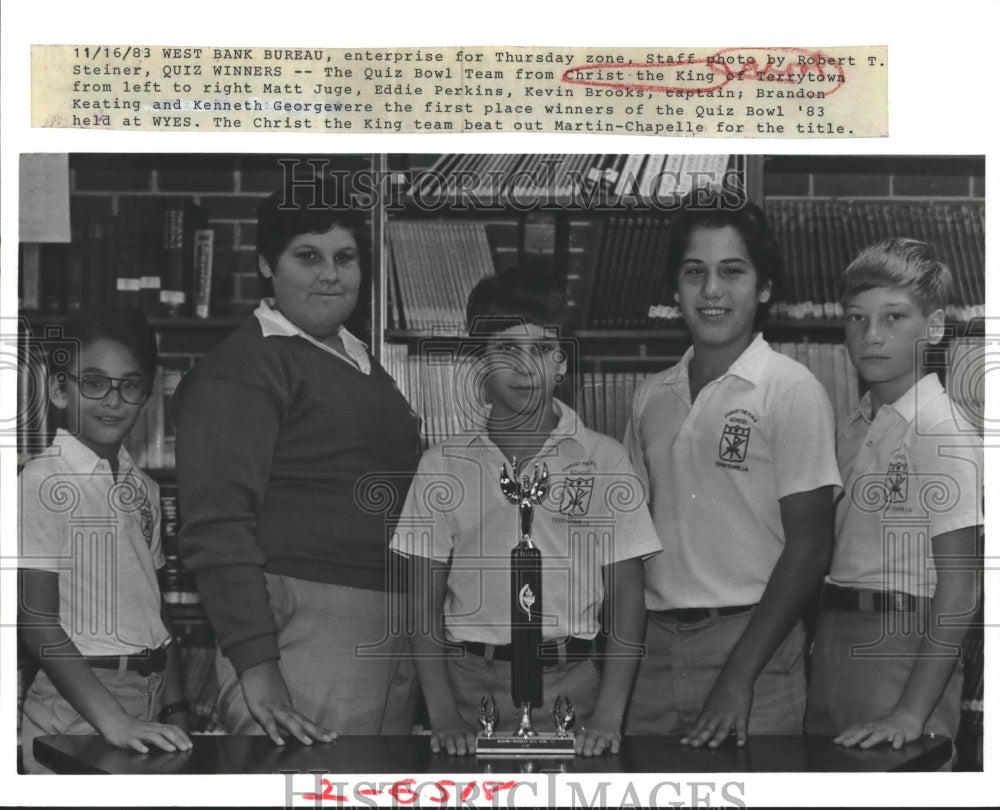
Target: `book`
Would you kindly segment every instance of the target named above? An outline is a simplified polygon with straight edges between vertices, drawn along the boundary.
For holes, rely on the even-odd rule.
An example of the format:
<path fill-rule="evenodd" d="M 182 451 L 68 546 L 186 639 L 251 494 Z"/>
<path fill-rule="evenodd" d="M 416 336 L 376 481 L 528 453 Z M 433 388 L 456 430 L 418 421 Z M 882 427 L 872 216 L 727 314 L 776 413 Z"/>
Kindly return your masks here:
<path fill-rule="evenodd" d="M 178 490 L 176 482 L 161 482 L 160 487 L 161 531 L 161 547 L 165 562 L 161 577 L 161 586 L 164 602 L 169 605 L 182 605 L 195 604 L 199 602 L 194 576 L 186 570 L 180 557 L 177 538 L 182 524 L 180 512 Z M 194 641 L 190 630 L 180 636 L 184 647 L 190 647 Z"/>
<path fill-rule="evenodd" d="M 638 179 L 643 162 L 644 155 L 636 155 L 630 154 L 627 158 L 616 185 L 614 189 L 614 196 L 619 203 L 626 197 L 631 197 L 635 195 L 638 189 Z"/>
<path fill-rule="evenodd" d="M 17 440 L 17 459 L 19 464 L 42 451 L 49 443 L 53 429 L 50 424 L 47 367 L 41 341 L 34 340 L 22 331 L 18 336 L 16 436 Z"/>
<path fill-rule="evenodd" d="M 677 195 L 680 184 L 680 174 L 683 163 L 683 154 L 672 153 L 667 155 L 662 168 L 661 179 L 655 195 L 660 201 L 669 201 Z"/>
<path fill-rule="evenodd" d="M 650 154 L 647 157 L 643 168 L 639 185 L 639 196 L 644 200 L 651 200 L 656 196 L 663 178 L 661 171 L 667 156 L 663 154 Z"/>
<path fill-rule="evenodd" d="M 60 252 L 63 257 L 60 261 L 65 262 L 65 281 L 63 305 L 63 311 L 68 314 L 73 314 L 84 308 L 86 302 L 85 275 L 84 257 L 83 252 L 86 239 L 86 225 L 77 217 L 71 224 L 71 240 L 69 244 L 60 246 Z"/>
<path fill-rule="evenodd" d="M 115 278 L 115 305 L 122 307 L 140 307 L 141 273 L 141 256 L 142 224 L 135 212 L 129 208 L 118 216 L 115 254 L 114 258 Z"/>
<path fill-rule="evenodd" d="M 61 245 L 45 244 L 39 246 L 40 260 L 40 286 L 41 312 L 48 314 L 62 314 L 64 310 L 64 305 L 66 293 L 66 271 L 65 260 L 66 254 L 65 247 Z"/>
<path fill-rule="evenodd" d="M 149 460 L 149 453 L 148 408 L 145 408 L 139 415 L 132 429 L 123 442 L 135 465 L 144 470 L 150 469 Z"/>
<path fill-rule="evenodd" d="M 172 468 L 174 463 L 167 465 L 164 458 L 164 427 L 165 421 L 163 395 L 162 397 L 163 371 L 161 366 L 159 385 L 154 388 L 143 414 L 145 425 L 145 450 L 142 467 L 152 470 L 162 469 L 168 466 Z"/>
<path fill-rule="evenodd" d="M 150 286 L 158 289 L 157 298 L 160 309 L 169 317 L 178 317 L 190 314 L 192 310 L 194 250 L 193 243 L 195 209 L 192 203 L 184 198 L 165 202 L 162 217 L 162 278 L 157 278 L 151 275 L 146 278 Z"/>
<path fill-rule="evenodd" d="M 810 367 L 813 373 L 821 383 L 825 389 L 836 419 L 842 417 L 843 405 L 838 405 L 841 397 L 837 383 L 834 352 L 837 347 L 832 343 L 810 343 L 810 359 L 816 363 Z"/>
<path fill-rule="evenodd" d="M 38 311 L 41 307 L 41 246 L 37 243 L 19 243 L 19 309 L 30 311 Z"/>
<path fill-rule="evenodd" d="M 199 228 L 194 231 L 194 297 L 193 304 L 195 317 L 204 319 L 209 317 L 211 313 L 211 297 L 213 278 L 214 254 L 214 230 L 210 228 Z"/>
<path fill-rule="evenodd" d="M 97 308 L 105 306 L 115 298 L 115 271 L 114 266 L 115 244 L 115 222 L 113 218 L 104 216 L 89 216 L 86 221 L 85 230 L 85 244 L 82 249 L 84 265 L 84 297 L 86 305 L 91 308 Z"/>
<path fill-rule="evenodd" d="M 176 427 L 173 411 L 173 399 L 178 385 L 189 366 L 186 358 L 165 358 L 160 370 L 160 381 L 161 389 L 160 404 L 161 420 L 157 426 L 162 431 L 159 439 L 161 463 L 164 468 L 173 469 L 176 464 Z"/>

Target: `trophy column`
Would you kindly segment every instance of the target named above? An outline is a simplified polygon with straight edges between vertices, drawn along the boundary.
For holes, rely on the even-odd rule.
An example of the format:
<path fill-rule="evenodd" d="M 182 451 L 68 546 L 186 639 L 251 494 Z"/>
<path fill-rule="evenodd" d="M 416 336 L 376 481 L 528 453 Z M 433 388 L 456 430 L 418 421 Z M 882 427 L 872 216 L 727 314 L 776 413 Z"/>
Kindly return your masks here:
<path fill-rule="evenodd" d="M 542 641 L 541 623 L 542 597 L 542 560 L 540 550 L 534 545 L 530 536 L 534 505 L 541 502 L 548 489 L 548 469 L 544 467 L 540 478 L 536 467 L 534 480 L 523 477 L 520 486 L 503 488 L 505 495 L 519 506 L 521 538 L 511 553 L 511 685 L 513 702 L 521 714 L 518 736 L 537 736 L 531 724 L 530 711 L 542 704 L 542 669 L 538 654 L 539 647 Z M 505 466 L 501 474 L 501 487 L 508 480 Z"/>
<path fill-rule="evenodd" d="M 548 469 L 544 464 L 540 474 L 536 464 L 533 477 L 523 476 L 519 481 L 517 460 L 513 459 L 514 478 L 510 476 L 505 465 L 501 469 L 500 484 L 504 496 L 519 507 L 520 540 L 511 552 L 511 693 L 513 701 L 519 712 L 519 725 L 515 734 L 497 734 L 494 729 L 499 721 L 499 711 L 494 697 L 484 695 L 480 705 L 479 720 L 484 730 L 477 739 L 477 754 L 488 755 L 574 756 L 574 740 L 567 730 L 572 723 L 574 712 L 568 696 L 564 704 L 561 697 L 557 699 L 552 714 L 558 733 L 539 734 L 532 726 L 531 711 L 542 704 L 542 666 L 539 655 L 542 638 L 542 555 L 531 539 L 533 508 L 542 502 L 549 489 Z"/>

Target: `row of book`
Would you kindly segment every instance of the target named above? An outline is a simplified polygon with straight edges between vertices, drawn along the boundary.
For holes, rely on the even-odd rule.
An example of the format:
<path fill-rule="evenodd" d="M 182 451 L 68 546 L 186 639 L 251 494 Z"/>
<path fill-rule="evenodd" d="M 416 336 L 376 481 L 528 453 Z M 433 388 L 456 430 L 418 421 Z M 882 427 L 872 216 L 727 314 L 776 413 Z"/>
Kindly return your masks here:
<path fill-rule="evenodd" d="M 432 349 L 410 353 L 405 344 L 386 344 L 383 364 L 422 420 L 422 438 L 424 446 L 431 446 L 452 436 L 481 431 L 485 423 L 486 406 L 480 395 L 473 365 L 453 351 Z M 587 427 L 623 442 L 635 390 L 650 373 L 631 370 L 582 372 L 562 386 L 557 395 L 576 407 L 579 416 Z M 804 342 L 772 343 L 773 349 L 805 365 L 822 384 L 827 393 L 838 421 L 853 413 L 859 403 L 859 381 L 843 344 Z"/>
<path fill-rule="evenodd" d="M 161 481 L 159 485 L 160 489 L 161 523 L 161 546 L 165 561 L 160 583 L 164 601 L 167 605 L 194 605 L 200 603 L 193 575 L 186 571 L 181 561 L 178 545 L 178 536 L 182 525 L 177 484 L 173 481 Z M 199 641 L 199 637 L 195 636 L 187 641 L 195 644 Z M 196 633 L 200 628 L 196 625 L 191 630 Z"/>
<path fill-rule="evenodd" d="M 452 220 L 390 220 L 388 230 L 388 240 L 391 258 L 390 288 L 388 298 L 394 321 L 399 328 L 423 331 L 463 328 L 465 307 L 469 292 L 480 279 L 494 272 L 494 265 L 485 225 L 481 222 Z"/>
<path fill-rule="evenodd" d="M 138 306 L 150 317 L 210 317 L 215 247 L 215 234 L 201 209 L 185 198 L 145 199 L 141 211 L 127 207 L 116 216 L 74 214 L 71 223 L 71 242 L 63 244 L 21 244 L 20 249 L 20 308 L 25 311 L 56 315 L 71 314 L 79 310 L 111 305 Z"/>
<path fill-rule="evenodd" d="M 172 414 L 172 404 L 173 396 L 182 377 L 191 367 L 192 357 L 185 355 L 162 357 L 151 397 L 132 430 L 126 438 L 125 445 L 136 464 L 144 469 L 159 470 L 172 470 L 175 466 L 176 430 Z"/>
<path fill-rule="evenodd" d="M 965 321 L 984 316 L 985 288 L 985 205 L 975 202 L 851 202 L 835 200 L 771 200 L 765 207 L 780 242 L 786 266 L 786 289 L 776 308 L 776 314 L 793 318 L 842 318 L 838 283 L 843 271 L 862 248 L 889 237 L 910 237 L 934 244 L 952 272 L 954 281 L 953 300 L 946 314 L 953 320 Z"/>
<path fill-rule="evenodd" d="M 655 317 L 650 317 L 650 306 L 673 300 L 669 293 L 668 278 L 663 265 L 670 223 L 665 217 L 653 215 L 609 216 L 604 228 L 593 274 L 590 311 L 587 320 L 588 329 L 614 329 L 647 328 L 655 324 Z"/>
<path fill-rule="evenodd" d="M 439 203 L 443 201 L 491 204 L 507 201 L 517 204 L 548 203 L 561 205 L 592 204 L 596 200 L 605 205 L 626 205 L 630 203 L 675 200 L 697 187 L 722 186 L 730 155 L 594 154 L 444 154 L 428 169 L 414 175 L 408 194 L 415 203 Z"/>
<path fill-rule="evenodd" d="M 617 371 L 596 373 L 585 372 L 581 376 L 579 387 L 580 393 L 578 414 L 588 428 L 623 442 L 635 392 L 638 387 L 649 374 L 641 372 Z"/>
<path fill-rule="evenodd" d="M 784 289 L 772 313 L 782 319 L 835 319 L 843 317 L 838 281 L 850 261 L 866 246 L 889 237 L 912 237 L 933 243 L 954 275 L 953 299 L 945 312 L 950 320 L 965 322 L 985 315 L 985 261 L 984 206 L 978 203 L 941 201 L 876 203 L 827 200 L 774 200 L 767 206 L 786 265 Z M 581 313 L 580 328 L 624 330 L 656 328 L 679 318 L 663 263 L 670 227 L 670 214 L 621 212 L 580 224 L 601 229 L 592 255 L 580 257 L 581 275 L 569 293 L 581 299 L 570 302 Z M 397 326 L 422 332 L 463 327 L 466 298 L 474 283 L 494 268 L 485 223 L 465 220 L 392 220 L 389 230 L 392 259 L 392 306 Z"/>
<path fill-rule="evenodd" d="M 859 379 L 843 344 L 820 343 L 809 341 L 771 343 L 771 348 L 805 365 L 822 384 L 833 407 L 835 419 L 838 424 L 856 411 L 860 398 Z"/>
<path fill-rule="evenodd" d="M 421 439 L 424 449 L 453 436 L 473 432 L 482 427 L 485 408 L 479 394 L 472 364 L 460 358 L 459 352 L 446 347 L 439 352 L 432 351 L 410 354 L 407 345 L 388 343 L 384 346 L 382 364 L 421 419 Z"/>

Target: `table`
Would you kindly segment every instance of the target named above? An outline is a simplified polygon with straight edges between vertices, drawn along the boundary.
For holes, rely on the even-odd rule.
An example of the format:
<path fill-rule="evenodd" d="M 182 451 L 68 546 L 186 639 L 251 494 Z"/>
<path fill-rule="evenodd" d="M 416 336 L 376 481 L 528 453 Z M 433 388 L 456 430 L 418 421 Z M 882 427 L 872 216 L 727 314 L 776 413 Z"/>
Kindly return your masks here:
<path fill-rule="evenodd" d="M 536 772 L 599 773 L 687 773 L 935 771 L 949 760 L 953 746 L 949 738 L 925 736 L 897 751 L 883 745 L 865 751 L 835 746 L 832 736 L 759 736 L 751 738 L 744 749 L 729 744 L 716 749 L 693 749 L 681 745 L 678 737 L 625 737 L 619 755 L 590 758 L 517 760 L 432 755 L 426 736 L 342 736 L 332 742 L 305 746 L 291 739 L 281 748 L 263 736 L 194 736 L 191 751 L 171 753 L 154 750 L 149 755 L 110 746 L 98 736 L 89 735 L 36 737 L 34 749 L 36 760 L 60 774 L 253 774 L 320 771 L 332 774 L 515 773 L 530 767 Z"/>

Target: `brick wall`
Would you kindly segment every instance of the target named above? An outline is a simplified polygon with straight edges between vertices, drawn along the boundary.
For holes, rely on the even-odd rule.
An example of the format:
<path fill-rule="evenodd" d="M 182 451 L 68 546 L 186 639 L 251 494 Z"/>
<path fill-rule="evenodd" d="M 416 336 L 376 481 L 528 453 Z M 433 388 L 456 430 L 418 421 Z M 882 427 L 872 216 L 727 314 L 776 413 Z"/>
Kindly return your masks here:
<path fill-rule="evenodd" d="M 129 154 L 98 155 L 77 153 L 70 155 L 71 214 L 115 215 L 122 210 L 149 210 L 151 217 L 155 217 L 163 198 L 187 197 L 200 205 L 207 215 L 216 238 L 213 293 L 214 315 L 239 316 L 253 308 L 259 297 L 255 255 L 255 212 L 259 201 L 281 185 L 283 174 L 277 160 L 289 155 L 232 155 L 176 154 L 167 155 Z M 300 155 L 301 159 L 318 158 L 330 160 L 330 169 L 356 170 L 369 164 L 366 156 L 336 156 Z"/>
<path fill-rule="evenodd" d="M 72 212 L 113 215 L 124 209 L 150 209 L 150 217 L 163 198 L 182 196 L 191 198 L 205 210 L 216 235 L 214 299 L 218 315 L 241 315 L 254 306 L 259 294 L 254 252 L 255 240 L 255 210 L 259 201 L 282 183 L 282 171 L 276 160 L 288 155 L 126 154 L 70 154 Z M 983 199 L 985 164 L 983 157 L 927 156 L 910 157 L 850 156 L 771 156 L 765 162 L 765 194 L 770 198 L 845 198 L 890 199 L 920 198 Z M 517 244 L 513 222 L 500 222 L 490 232 L 495 253 L 506 264 Z M 330 160 L 330 169 L 355 170 L 368 166 L 366 155 L 337 156 L 301 155 L 302 160 L 313 158 Z M 432 165 L 435 155 L 390 156 L 390 166 L 417 170 Z M 576 228 L 571 228 L 571 237 L 578 242 Z"/>

